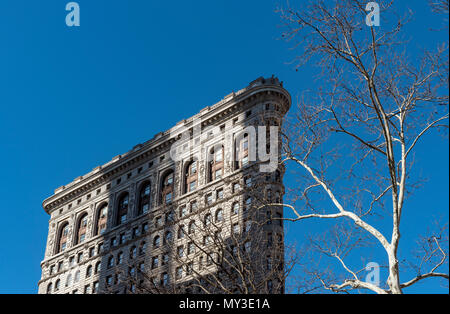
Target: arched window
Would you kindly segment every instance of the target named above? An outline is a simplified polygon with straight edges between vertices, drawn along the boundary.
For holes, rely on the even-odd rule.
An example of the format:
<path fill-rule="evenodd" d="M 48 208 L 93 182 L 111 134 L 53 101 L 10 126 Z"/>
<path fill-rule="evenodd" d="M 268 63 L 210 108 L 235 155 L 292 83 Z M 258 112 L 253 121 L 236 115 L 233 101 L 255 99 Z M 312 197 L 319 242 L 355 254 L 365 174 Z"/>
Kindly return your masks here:
<path fill-rule="evenodd" d="M 211 149 L 209 153 L 208 159 L 209 163 L 208 170 L 208 182 L 209 182 L 220 179 L 223 177 L 224 162 L 224 151 L 223 146 L 216 146 Z"/>
<path fill-rule="evenodd" d="M 189 224 L 188 229 L 188 233 L 190 234 L 194 234 L 196 230 L 196 225 L 195 221 L 191 221 Z"/>
<path fill-rule="evenodd" d="M 222 209 L 218 209 L 216 212 L 216 218 L 215 216 L 216 222 L 220 222 L 223 221 L 223 211 Z"/>
<path fill-rule="evenodd" d="M 69 273 L 66 279 L 66 283 L 65 286 L 68 287 L 72 285 L 72 274 Z"/>
<path fill-rule="evenodd" d="M 77 227 L 76 238 L 76 244 L 83 243 L 85 240 L 87 229 L 87 223 L 88 217 L 87 213 L 83 213 L 85 214 L 82 214 L 78 221 Z"/>
<path fill-rule="evenodd" d="M 118 202 L 117 213 L 116 221 L 116 225 L 119 225 L 125 222 L 127 218 L 128 209 L 129 203 L 129 194 L 127 193 L 125 193 L 121 195 Z"/>
<path fill-rule="evenodd" d="M 154 237 L 153 244 L 154 248 L 158 248 L 160 245 L 160 235 L 159 237 L 158 235 Z"/>
<path fill-rule="evenodd" d="M 47 287 L 47 292 L 45 293 L 50 294 L 51 294 L 53 286 L 52 283 L 49 283 Z"/>
<path fill-rule="evenodd" d="M 235 144 L 235 169 L 239 169 L 248 164 L 249 160 L 249 139 L 248 134 L 244 134 L 244 136 L 240 138 L 237 138 Z"/>
<path fill-rule="evenodd" d="M 183 193 L 191 192 L 196 190 L 198 183 L 197 161 L 194 160 L 189 162 L 186 166 L 184 174 L 185 178 L 184 179 L 184 184 Z"/>
<path fill-rule="evenodd" d="M 99 208 L 97 214 L 97 221 L 96 226 L 95 235 L 103 234 L 106 230 L 107 223 L 108 209 L 108 205 L 107 203 L 103 203 Z"/>
<path fill-rule="evenodd" d="M 69 226 L 68 222 L 64 222 L 61 227 L 59 233 L 57 245 L 57 252 L 55 253 L 64 252 L 67 247 L 68 236 L 69 230 Z"/>
<path fill-rule="evenodd" d="M 60 279 L 57 279 L 55 283 L 55 286 L 54 291 L 59 291 L 60 287 Z"/>
<path fill-rule="evenodd" d="M 87 278 L 91 276 L 92 274 L 92 265 L 89 265 L 86 270 L 86 276 Z"/>
<path fill-rule="evenodd" d="M 174 188 L 173 186 L 174 174 L 173 170 L 169 170 L 162 178 L 161 182 L 160 197 L 160 202 L 163 204 L 168 204 L 172 202 L 173 198 Z"/>
<path fill-rule="evenodd" d="M 150 208 L 150 198 L 151 186 L 149 181 L 146 181 L 141 187 L 139 195 L 138 210 L 138 215 L 140 215 L 148 212 Z"/>

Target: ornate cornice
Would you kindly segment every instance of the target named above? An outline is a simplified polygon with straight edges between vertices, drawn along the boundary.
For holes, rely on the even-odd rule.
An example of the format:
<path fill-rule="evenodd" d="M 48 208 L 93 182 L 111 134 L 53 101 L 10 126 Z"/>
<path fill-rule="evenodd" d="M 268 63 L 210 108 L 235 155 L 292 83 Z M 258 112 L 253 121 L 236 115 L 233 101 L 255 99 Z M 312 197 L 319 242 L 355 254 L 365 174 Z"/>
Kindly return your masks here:
<path fill-rule="evenodd" d="M 157 133 L 150 141 L 134 146 L 133 149 L 126 153 L 115 157 L 109 162 L 101 166 L 96 167 L 89 173 L 83 176 L 77 178 L 72 182 L 55 190 L 55 194 L 44 200 L 42 205 L 46 212 L 50 213 L 52 209 L 62 206 L 92 190 L 106 183 L 111 182 L 111 178 L 120 173 L 125 172 L 129 169 L 150 159 L 159 153 L 168 149 L 179 137 L 171 137 L 171 131 L 182 126 L 186 127 L 190 127 L 195 119 L 201 119 L 203 127 L 214 124 L 226 117 L 247 107 L 262 98 L 272 97 L 278 99 L 282 107 L 283 114 L 288 111 L 291 103 L 290 95 L 282 86 L 282 82 L 279 82 L 277 78 L 272 77 L 268 79 L 260 78 L 250 83 L 249 86 L 237 92 L 233 92 L 217 103 L 203 109 L 197 114 L 185 120 L 179 122 L 172 128 L 164 132 Z"/>

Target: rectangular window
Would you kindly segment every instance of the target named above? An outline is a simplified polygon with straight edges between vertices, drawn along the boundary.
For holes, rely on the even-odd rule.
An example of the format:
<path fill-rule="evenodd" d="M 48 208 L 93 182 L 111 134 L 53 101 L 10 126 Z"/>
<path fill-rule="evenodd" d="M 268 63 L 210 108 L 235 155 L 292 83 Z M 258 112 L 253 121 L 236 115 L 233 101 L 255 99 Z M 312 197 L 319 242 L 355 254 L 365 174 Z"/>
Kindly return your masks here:
<path fill-rule="evenodd" d="M 191 254 L 193 254 L 195 251 L 195 246 L 193 242 L 189 242 L 191 243 L 188 243 L 188 255 Z"/>
<path fill-rule="evenodd" d="M 157 268 L 158 266 L 158 257 L 156 256 L 157 257 L 153 257 L 152 260 L 152 269 Z"/>
<path fill-rule="evenodd" d="M 133 228 L 133 238 L 135 238 L 139 236 L 140 234 L 139 229 L 140 228 L 137 227 Z"/>
<path fill-rule="evenodd" d="M 179 267 L 177 267 L 176 272 L 176 277 L 177 279 L 181 279 L 183 274 L 183 270 L 181 266 Z"/>
<path fill-rule="evenodd" d="M 240 224 L 237 223 L 233 224 L 233 232 L 234 234 L 238 234 L 239 232 L 239 225 Z"/>
<path fill-rule="evenodd" d="M 223 197 L 223 189 L 219 189 L 221 190 L 217 190 L 217 199 L 222 199 Z"/>
<path fill-rule="evenodd" d="M 98 246 L 98 252 L 97 250 L 98 254 L 102 253 L 104 245 L 102 244 L 104 243 L 100 243 Z"/>
<path fill-rule="evenodd" d="M 166 265 L 168 262 L 169 261 L 169 257 L 167 253 L 163 255 L 162 258 L 162 265 Z"/>
<path fill-rule="evenodd" d="M 192 175 L 196 173 L 197 171 L 197 162 L 193 162 L 191 166 L 190 173 Z"/>
<path fill-rule="evenodd" d="M 171 202 L 172 200 L 172 193 L 167 193 L 165 196 L 165 203 L 167 204 Z"/>
<path fill-rule="evenodd" d="M 180 217 L 184 217 L 187 213 L 187 211 L 186 206 L 182 206 L 184 207 L 181 207 L 180 212 Z"/>
<path fill-rule="evenodd" d="M 122 244 L 124 243 L 126 239 L 125 237 L 125 233 L 121 233 L 119 237 L 119 243 Z"/>
<path fill-rule="evenodd" d="M 183 257 L 184 253 L 184 248 L 183 246 L 179 246 L 177 249 L 177 253 L 178 257 Z"/>
<path fill-rule="evenodd" d="M 245 232 L 249 232 L 251 228 L 252 224 L 252 222 L 250 221 L 246 221 L 245 224 Z"/>
<path fill-rule="evenodd" d="M 186 273 L 187 275 L 191 275 L 193 272 L 193 263 L 191 262 L 187 264 L 186 269 Z"/>
<path fill-rule="evenodd" d="M 222 157 L 223 155 L 223 150 L 224 149 L 220 148 L 216 151 L 215 156 L 215 160 L 216 162 L 220 162 L 224 159 Z"/>
<path fill-rule="evenodd" d="M 212 203 L 212 194 L 211 193 L 207 195 L 206 198 L 206 202 L 208 205 Z"/>
<path fill-rule="evenodd" d="M 97 280 L 96 282 L 93 283 L 93 293 L 98 293 L 99 284 Z"/>
<path fill-rule="evenodd" d="M 248 150 L 248 139 L 245 139 L 242 144 L 243 151 L 244 150 Z"/>
<path fill-rule="evenodd" d="M 212 243 L 212 237 L 210 236 L 205 236 L 203 240 L 204 244 L 204 245 L 208 245 L 208 244 Z"/>
<path fill-rule="evenodd" d="M 110 275 L 106 277 L 106 284 L 107 286 L 111 286 L 113 282 L 113 277 Z"/>

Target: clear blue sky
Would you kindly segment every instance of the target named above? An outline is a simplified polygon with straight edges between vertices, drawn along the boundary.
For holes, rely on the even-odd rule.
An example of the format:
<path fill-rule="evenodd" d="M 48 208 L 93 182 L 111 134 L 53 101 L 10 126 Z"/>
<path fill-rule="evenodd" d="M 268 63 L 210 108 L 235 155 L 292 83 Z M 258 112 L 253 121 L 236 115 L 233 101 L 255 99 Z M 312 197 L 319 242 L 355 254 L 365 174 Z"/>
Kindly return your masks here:
<path fill-rule="evenodd" d="M 275 1 L 264 0 L 164 1 L 132 0 L 79 0 L 81 11 L 81 28 L 68 28 L 65 24 L 65 0 L 28 1 L 2 0 L 0 4 L 0 157 L 2 176 L 0 183 L 1 208 L 0 233 L 0 293 L 35 293 L 40 275 L 40 263 L 43 258 L 49 217 L 42 209 L 41 202 L 57 188 L 116 156 L 149 139 L 155 134 L 196 113 L 203 107 L 213 104 L 232 91 L 242 88 L 257 77 L 275 75 L 285 82 L 294 99 L 301 91 L 312 87 L 312 70 L 308 68 L 297 73 L 289 63 L 294 55 L 289 49 L 290 45 L 282 41 L 279 16 L 275 12 Z M 414 199 L 417 212 L 440 213 L 448 220 L 448 142 L 423 144 L 428 153 L 417 157 L 432 164 L 421 171 L 430 179 Z M 431 17 L 423 4 L 417 4 L 418 19 L 412 27 L 419 34 L 423 31 L 423 23 Z M 418 231 L 429 214 L 406 221 L 406 237 Z M 308 231 L 314 231 L 314 225 L 296 230 L 291 226 L 289 236 L 298 240 Z M 429 291 L 443 291 L 431 280 L 424 286 Z"/>

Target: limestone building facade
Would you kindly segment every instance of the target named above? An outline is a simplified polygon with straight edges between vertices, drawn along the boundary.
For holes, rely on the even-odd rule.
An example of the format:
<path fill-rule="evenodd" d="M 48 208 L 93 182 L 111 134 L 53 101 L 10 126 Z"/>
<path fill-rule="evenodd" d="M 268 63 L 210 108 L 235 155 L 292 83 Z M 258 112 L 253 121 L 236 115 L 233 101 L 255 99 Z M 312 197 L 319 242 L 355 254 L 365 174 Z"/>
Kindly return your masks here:
<path fill-rule="evenodd" d="M 284 169 L 279 165 L 280 135 L 275 133 L 276 142 L 270 141 L 271 126 L 278 131 L 291 103 L 290 96 L 278 78 L 258 78 L 243 89 L 228 95 L 218 103 L 203 109 L 191 118 L 179 122 L 173 128 L 157 134 L 151 139 L 67 184 L 56 189 L 53 195 L 44 200 L 43 208 L 50 216 L 45 256 L 41 263 L 42 275 L 38 285 L 38 293 L 202 293 L 206 292 L 227 293 L 245 293 L 249 292 L 280 293 L 284 292 L 283 261 L 284 244 L 283 208 L 274 204 L 281 203 L 284 192 L 282 180 Z M 264 146 L 266 153 L 277 151 L 275 168 L 262 170 L 261 165 L 268 165 L 268 158 L 263 159 L 258 147 Z M 260 134 L 265 130 L 264 137 L 249 133 L 253 130 Z"/>

